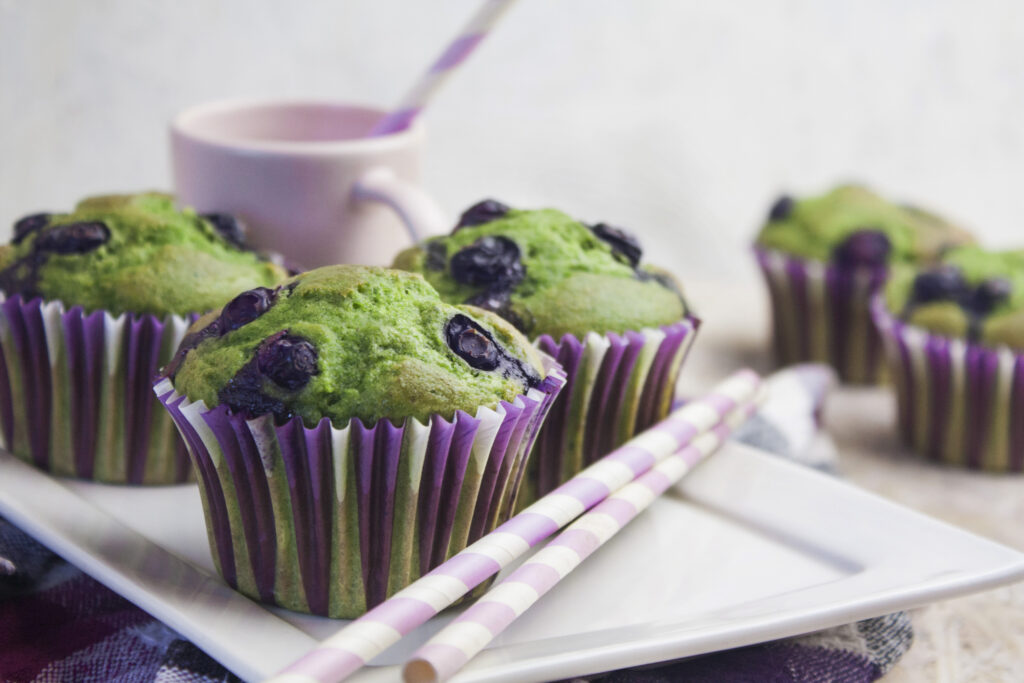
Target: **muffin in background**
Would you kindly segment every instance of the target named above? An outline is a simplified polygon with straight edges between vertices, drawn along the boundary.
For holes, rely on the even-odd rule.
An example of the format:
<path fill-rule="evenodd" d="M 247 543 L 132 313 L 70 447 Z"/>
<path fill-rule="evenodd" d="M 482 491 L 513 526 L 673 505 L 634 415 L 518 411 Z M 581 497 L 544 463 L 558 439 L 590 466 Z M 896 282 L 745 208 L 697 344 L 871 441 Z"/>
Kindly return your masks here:
<path fill-rule="evenodd" d="M 886 286 L 873 303 L 873 314 L 883 339 L 890 374 L 897 391 L 900 429 L 903 440 L 916 452 L 933 461 L 991 471 L 1024 471 L 1024 368 L 1024 251 L 987 251 L 977 247 L 962 247 L 945 253 L 940 263 L 925 267 L 897 266 Z"/>
<path fill-rule="evenodd" d="M 879 380 L 882 368 L 880 343 L 869 310 L 871 296 L 883 285 L 893 264 L 925 264 L 935 262 L 946 249 L 974 242 L 970 234 L 942 218 L 920 208 L 892 203 L 860 185 L 842 185 L 820 196 L 798 199 L 783 195 L 774 203 L 755 243 L 755 253 L 769 288 L 773 314 L 773 345 L 778 362 L 783 365 L 809 361 L 826 362 L 834 367 L 843 381 L 851 383 L 872 383 Z"/>
<path fill-rule="evenodd" d="M 557 210 L 516 210 L 494 200 L 485 200 L 467 208 L 450 235 L 431 238 L 396 255 L 393 266 L 420 273 L 448 302 L 482 307 L 504 317 L 565 368 L 569 380 L 540 436 L 520 501 L 523 507 L 666 415 L 673 399 L 677 376 L 699 323 L 684 299 L 679 283 L 667 271 L 642 263 L 642 247 L 628 232 L 603 223 L 587 225 Z"/>
<path fill-rule="evenodd" d="M 151 395 L 150 384 L 158 369 L 169 360 L 187 327 L 198 314 L 227 300 L 241 289 L 274 285 L 287 277 L 287 272 L 245 248 L 240 223 L 223 214 L 200 216 L 190 209 L 179 209 L 168 194 L 144 193 L 87 198 L 70 213 L 36 213 L 15 222 L 11 243 L 0 248 L 0 288 L 3 294 L 0 333 L 0 428 L 6 448 L 16 456 L 56 474 L 113 483 L 164 484 L 186 481 L 191 477 L 187 456 L 172 424 Z"/>
<path fill-rule="evenodd" d="M 349 619 L 363 613 L 510 518 L 531 444 L 565 377 L 554 363 L 542 358 L 522 335 L 496 315 L 472 307 L 448 305 L 419 275 L 375 267 L 332 266 L 303 273 L 275 289 L 260 288 L 241 293 L 222 308 L 196 321 L 155 390 L 185 438 L 199 478 L 211 549 L 218 570 L 229 584 L 250 597 L 297 611 Z"/>

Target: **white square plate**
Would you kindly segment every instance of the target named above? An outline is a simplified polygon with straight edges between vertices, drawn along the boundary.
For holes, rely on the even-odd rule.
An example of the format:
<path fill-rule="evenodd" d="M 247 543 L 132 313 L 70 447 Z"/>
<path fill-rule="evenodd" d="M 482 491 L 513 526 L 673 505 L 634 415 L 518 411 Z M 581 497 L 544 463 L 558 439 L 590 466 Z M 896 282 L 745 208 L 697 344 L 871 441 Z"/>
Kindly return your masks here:
<path fill-rule="evenodd" d="M 456 678 L 461 681 L 516 681 L 549 680 L 700 654 L 812 631 L 1014 581 L 1024 577 L 1024 554 L 908 510 L 828 476 L 732 442 L 651 507 L 524 615 Z M 61 555 L 187 637 L 244 679 L 261 679 L 279 670 L 345 623 L 263 607 L 230 590 L 215 576 L 195 486 L 144 488 L 105 486 L 50 477 L 0 452 L 0 512 Z M 399 680 L 397 663 L 455 615 L 448 613 L 431 621 L 379 658 L 359 676 L 359 680 Z"/>

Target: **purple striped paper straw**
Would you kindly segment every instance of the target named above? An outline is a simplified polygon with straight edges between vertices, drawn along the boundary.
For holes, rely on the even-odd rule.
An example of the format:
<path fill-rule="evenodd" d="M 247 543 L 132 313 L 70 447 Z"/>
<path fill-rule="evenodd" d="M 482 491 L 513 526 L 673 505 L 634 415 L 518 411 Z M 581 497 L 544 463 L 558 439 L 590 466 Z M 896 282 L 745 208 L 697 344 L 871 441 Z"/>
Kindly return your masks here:
<path fill-rule="evenodd" d="M 344 679 L 406 635 L 587 510 L 716 426 L 738 411 L 746 416 L 762 385 L 761 380 L 752 370 L 740 370 L 718 385 L 707 395 L 691 402 L 673 412 L 664 420 L 632 439 L 476 542 L 321 643 L 313 650 L 271 679 L 275 683 L 327 683 Z"/>
<path fill-rule="evenodd" d="M 728 437 L 732 429 L 756 409 L 757 400 L 731 413 L 728 419 L 709 431 L 699 435 L 687 446 L 615 492 L 574 522 L 554 540 L 486 594 L 421 647 L 406 664 L 403 671 L 406 683 L 430 683 L 447 680 L 555 585 L 644 510 L 662 493 L 677 482 L 699 462 L 715 451 Z"/>
<path fill-rule="evenodd" d="M 515 0 L 486 0 L 478 11 L 401 101 L 398 107 L 379 121 L 370 132 L 370 136 L 380 136 L 389 134 L 405 129 L 417 117 L 457 67 L 461 65 L 488 34 L 491 29 Z"/>

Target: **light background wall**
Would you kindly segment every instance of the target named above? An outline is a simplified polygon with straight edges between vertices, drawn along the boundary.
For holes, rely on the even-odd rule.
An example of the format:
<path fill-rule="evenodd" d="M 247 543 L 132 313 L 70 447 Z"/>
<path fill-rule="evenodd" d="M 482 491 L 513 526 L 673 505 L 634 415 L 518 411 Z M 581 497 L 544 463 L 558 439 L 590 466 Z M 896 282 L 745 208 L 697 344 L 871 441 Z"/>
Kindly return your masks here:
<path fill-rule="evenodd" d="M 778 191 L 811 192 L 843 179 L 863 179 L 893 195 L 949 213 L 996 245 L 1024 244 L 1024 5 L 1017 0 L 817 0 L 522 0 L 430 109 L 425 185 L 453 215 L 476 199 L 492 195 L 519 206 L 558 205 L 583 218 L 617 223 L 640 233 L 653 257 L 689 277 L 747 277 L 753 273 L 745 248 L 767 207 Z M 394 101 L 478 4 L 475 0 L 186 0 L 151 2 L 132 0 L 0 0 L 0 231 L 22 214 L 41 209 L 64 209 L 85 193 L 170 186 L 165 127 L 174 112 L 197 101 L 232 96 L 319 96 L 386 105 Z"/>

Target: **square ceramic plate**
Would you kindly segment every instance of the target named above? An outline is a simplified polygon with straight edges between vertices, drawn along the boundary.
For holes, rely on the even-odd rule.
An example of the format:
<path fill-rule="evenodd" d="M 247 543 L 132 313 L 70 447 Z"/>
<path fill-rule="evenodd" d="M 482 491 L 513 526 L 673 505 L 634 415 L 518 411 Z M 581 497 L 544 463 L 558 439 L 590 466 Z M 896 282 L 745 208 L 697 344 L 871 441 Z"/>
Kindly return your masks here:
<path fill-rule="evenodd" d="M 728 444 L 597 552 L 474 660 L 456 681 L 515 681 L 548 680 L 689 656 L 808 632 L 1024 578 L 1024 554 L 910 511 L 830 477 L 737 444 Z M 186 636 L 240 676 L 253 681 L 276 672 L 344 623 L 265 608 L 228 589 L 214 574 L 195 486 L 141 489 L 54 479 L 0 452 L 0 512 L 78 566 Z M 445 613 L 384 654 L 360 675 L 360 680 L 400 680 L 395 665 L 454 615 Z"/>

